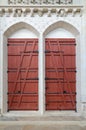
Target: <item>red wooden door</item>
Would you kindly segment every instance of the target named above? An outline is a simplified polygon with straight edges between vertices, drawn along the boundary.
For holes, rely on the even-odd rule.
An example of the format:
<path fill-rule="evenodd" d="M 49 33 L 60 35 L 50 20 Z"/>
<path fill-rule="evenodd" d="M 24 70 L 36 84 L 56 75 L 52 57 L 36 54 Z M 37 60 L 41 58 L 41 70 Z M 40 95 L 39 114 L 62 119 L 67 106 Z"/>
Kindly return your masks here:
<path fill-rule="evenodd" d="M 75 53 L 75 39 L 46 39 L 45 44 L 46 42 L 46 49 L 45 53 L 46 57 L 46 79 L 45 77 L 46 85 L 46 110 L 76 110 L 76 70 Z"/>
<path fill-rule="evenodd" d="M 8 39 L 8 110 L 38 110 L 38 40 L 36 39 Z"/>

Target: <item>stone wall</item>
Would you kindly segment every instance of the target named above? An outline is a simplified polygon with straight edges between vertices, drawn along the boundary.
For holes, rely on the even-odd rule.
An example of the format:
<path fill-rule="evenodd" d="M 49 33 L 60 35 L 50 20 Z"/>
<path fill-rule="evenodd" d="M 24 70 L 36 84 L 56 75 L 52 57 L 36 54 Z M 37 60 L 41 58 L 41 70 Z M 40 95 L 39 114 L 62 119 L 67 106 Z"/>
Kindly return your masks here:
<path fill-rule="evenodd" d="M 86 110 L 86 68 L 86 26 L 86 22 L 85 24 L 86 18 L 86 1 L 84 0 L 84 7 L 82 6 L 57 6 L 59 7 L 52 5 L 54 6 L 44 6 L 40 7 L 36 5 L 37 6 L 23 6 L 25 5 L 19 6 L 14 6 L 10 5 L 9 7 L 7 6 L 1 6 L 0 11 L 0 50 L 0 71 L 0 88 L 1 86 L 0 93 L 0 108 L 3 108 L 4 104 L 6 104 L 5 100 L 7 100 L 6 94 L 5 94 L 5 98 L 1 96 L 5 93 L 8 93 L 7 92 L 3 90 L 3 87 L 7 86 L 6 82 L 6 74 L 4 74 L 6 69 L 5 62 L 6 62 L 4 54 L 5 53 L 3 44 L 6 44 L 6 41 L 3 41 L 4 34 L 6 37 L 10 37 L 10 35 L 19 29 L 25 28 L 29 29 L 33 27 L 36 30 L 32 29 L 32 31 L 35 33 L 41 34 L 41 35 L 44 39 L 46 32 L 46 31 L 50 26 L 50 30 L 48 30 L 48 32 L 51 30 L 55 30 L 55 28 L 64 28 L 66 29 L 73 34 L 74 34 L 75 39 L 77 34 L 75 32 L 76 29 L 79 34 L 79 38 L 77 41 L 79 48 L 77 52 L 77 54 L 79 58 L 77 61 L 77 70 L 79 71 L 77 81 L 78 79 L 77 87 L 78 95 L 79 101 L 80 111 L 85 112 Z M 7 1 L 3 0 L 5 1 L 1 1 L 1 4 L 7 4 Z M 15 26 L 18 24 L 20 26 Z M 51 29 L 51 25 L 53 25 L 52 27 Z M 3 59 L 4 56 L 4 61 Z M 5 81 L 4 83 L 2 82 Z M 3 79 L 4 77 L 4 81 Z"/>

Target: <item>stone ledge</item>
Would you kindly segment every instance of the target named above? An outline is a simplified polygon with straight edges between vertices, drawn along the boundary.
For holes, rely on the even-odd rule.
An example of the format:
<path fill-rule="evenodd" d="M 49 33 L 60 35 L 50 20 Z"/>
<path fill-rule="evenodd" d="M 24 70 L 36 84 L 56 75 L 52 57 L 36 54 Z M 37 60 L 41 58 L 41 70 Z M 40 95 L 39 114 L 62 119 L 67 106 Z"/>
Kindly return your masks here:
<path fill-rule="evenodd" d="M 36 122 L 38 121 L 12 121 L 14 122 L 10 121 L 3 122 L 5 121 L 1 122 L 0 123 L 0 130 L 53 130 L 51 129 L 58 130 L 56 129 L 61 130 L 86 130 L 86 120 L 84 123 L 83 121 L 79 122 L 75 121 L 76 122 L 72 121 L 74 122 L 66 121 L 54 121 L 56 122 L 47 121 L 49 122 L 41 121 Z"/>
<path fill-rule="evenodd" d="M 0 17 L 26 17 L 30 16 L 33 17 L 37 15 L 40 17 L 45 16 L 43 15 L 47 15 L 47 17 L 50 17 L 54 15 L 58 17 L 68 17 L 66 16 L 77 17 L 75 16 L 81 17 L 82 15 L 83 10 L 83 6 L 0 6 Z"/>
<path fill-rule="evenodd" d="M 33 121 L 42 122 L 46 123 L 44 122 L 53 122 L 51 121 L 57 122 L 61 122 L 59 121 L 63 122 L 66 121 L 67 123 L 67 121 L 71 122 L 75 122 L 84 121 L 82 122 L 86 121 L 86 118 L 82 116 L 69 116 L 71 117 L 67 116 L 33 116 L 23 117 L 9 116 L 1 116 L 0 119 L 0 121 L 28 121 L 32 122 Z"/>

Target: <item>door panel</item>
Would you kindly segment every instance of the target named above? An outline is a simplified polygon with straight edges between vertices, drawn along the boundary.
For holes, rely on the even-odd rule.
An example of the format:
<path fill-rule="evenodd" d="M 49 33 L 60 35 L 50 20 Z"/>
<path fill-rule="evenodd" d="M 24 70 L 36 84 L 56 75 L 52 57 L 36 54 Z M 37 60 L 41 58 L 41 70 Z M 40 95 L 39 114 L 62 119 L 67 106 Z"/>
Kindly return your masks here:
<path fill-rule="evenodd" d="M 38 110 L 38 40 L 36 39 L 8 39 L 8 110 Z"/>
<path fill-rule="evenodd" d="M 46 87 L 46 110 L 76 110 L 76 70 L 75 51 L 76 53 L 75 44 L 75 39 L 53 39 L 47 38 L 45 42 L 46 45 L 45 46 L 46 50 L 45 51 L 46 59 L 45 57 L 46 67 L 46 73 L 45 77 Z"/>

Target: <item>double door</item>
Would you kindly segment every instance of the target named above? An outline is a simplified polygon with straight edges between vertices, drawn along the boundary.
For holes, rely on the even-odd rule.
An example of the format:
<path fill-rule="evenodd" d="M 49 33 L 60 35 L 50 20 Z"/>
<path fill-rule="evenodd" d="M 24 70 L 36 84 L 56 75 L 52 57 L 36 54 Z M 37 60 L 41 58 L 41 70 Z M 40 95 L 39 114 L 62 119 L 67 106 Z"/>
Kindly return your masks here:
<path fill-rule="evenodd" d="M 48 38 L 50 39 L 45 39 L 45 96 L 45 109 L 48 110 L 76 110 L 76 69 L 75 54 L 76 50 L 75 49 L 75 39 L 52 39 Z M 38 91 L 40 88 L 39 84 L 38 86 L 39 81 L 38 70 L 38 39 L 8 39 L 8 110 L 38 110 L 39 103 L 38 99 L 39 95 Z"/>

